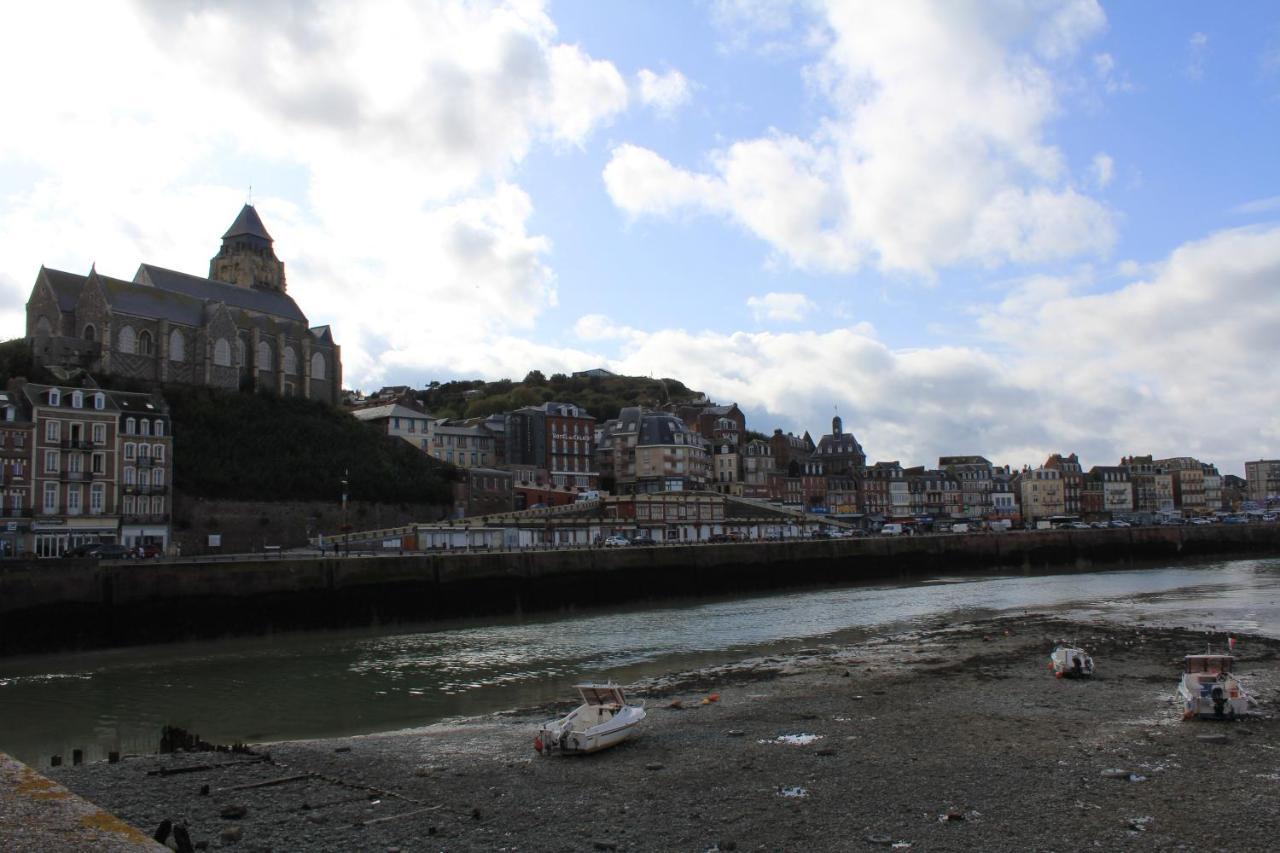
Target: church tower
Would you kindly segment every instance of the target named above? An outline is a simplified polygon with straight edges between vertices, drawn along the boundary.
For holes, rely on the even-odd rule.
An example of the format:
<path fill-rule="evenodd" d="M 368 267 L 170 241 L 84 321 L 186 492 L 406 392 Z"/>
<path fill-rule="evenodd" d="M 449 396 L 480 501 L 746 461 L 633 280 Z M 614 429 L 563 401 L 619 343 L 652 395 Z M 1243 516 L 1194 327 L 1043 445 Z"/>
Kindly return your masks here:
<path fill-rule="evenodd" d="M 277 258 L 272 247 L 273 241 L 253 206 L 246 203 L 232 225 L 223 236 L 220 250 L 210 263 L 209 278 L 245 288 L 282 293 L 286 292 L 285 265 Z"/>

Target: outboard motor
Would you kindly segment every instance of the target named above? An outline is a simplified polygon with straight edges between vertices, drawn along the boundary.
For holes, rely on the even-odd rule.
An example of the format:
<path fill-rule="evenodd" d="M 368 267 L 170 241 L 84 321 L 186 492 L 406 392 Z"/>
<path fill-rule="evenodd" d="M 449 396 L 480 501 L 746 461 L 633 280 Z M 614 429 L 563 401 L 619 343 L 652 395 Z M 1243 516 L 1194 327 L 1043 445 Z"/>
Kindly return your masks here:
<path fill-rule="evenodd" d="M 1215 716 L 1219 718 L 1223 717 L 1225 712 L 1226 697 L 1222 686 L 1214 686 L 1211 692 L 1211 698 L 1213 703 Z"/>
<path fill-rule="evenodd" d="M 1082 659 L 1078 656 L 1073 657 L 1072 664 L 1074 674 L 1079 678 L 1082 674 Z"/>

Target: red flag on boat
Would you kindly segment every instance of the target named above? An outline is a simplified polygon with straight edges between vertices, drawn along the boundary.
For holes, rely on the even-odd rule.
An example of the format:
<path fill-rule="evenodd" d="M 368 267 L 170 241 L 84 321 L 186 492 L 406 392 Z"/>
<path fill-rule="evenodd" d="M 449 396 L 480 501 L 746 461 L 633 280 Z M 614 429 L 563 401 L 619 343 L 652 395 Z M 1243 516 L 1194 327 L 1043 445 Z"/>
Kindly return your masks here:
<path fill-rule="evenodd" d="M 1234 637 L 1230 637 L 1228 640 L 1229 648 L 1230 650 L 1234 651 L 1234 646 L 1235 648 L 1236 641 Z"/>

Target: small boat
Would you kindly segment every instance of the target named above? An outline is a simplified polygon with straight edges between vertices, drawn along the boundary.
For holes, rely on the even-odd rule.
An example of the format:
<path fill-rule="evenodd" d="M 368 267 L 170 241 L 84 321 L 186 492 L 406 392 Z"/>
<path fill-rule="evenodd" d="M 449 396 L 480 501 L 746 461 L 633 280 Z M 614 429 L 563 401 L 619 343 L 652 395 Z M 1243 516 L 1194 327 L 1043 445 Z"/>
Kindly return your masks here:
<path fill-rule="evenodd" d="M 1252 700 L 1232 672 L 1235 659 L 1234 655 L 1206 653 L 1184 656 L 1184 671 L 1178 687 L 1178 692 L 1183 702 L 1183 719 L 1188 720 L 1198 718 L 1231 719 L 1247 713 Z"/>
<path fill-rule="evenodd" d="M 591 753 L 618 744 L 634 734 L 638 725 L 647 716 L 642 704 L 629 704 L 621 687 L 611 683 L 574 685 L 583 699 L 583 704 L 563 718 L 543 723 L 535 739 L 535 750 L 547 756 L 557 751 L 565 753 Z"/>
<path fill-rule="evenodd" d="M 1094 661 L 1083 649 L 1059 643 L 1050 654 L 1050 667 L 1057 678 L 1070 677 L 1091 677 L 1094 673 Z"/>

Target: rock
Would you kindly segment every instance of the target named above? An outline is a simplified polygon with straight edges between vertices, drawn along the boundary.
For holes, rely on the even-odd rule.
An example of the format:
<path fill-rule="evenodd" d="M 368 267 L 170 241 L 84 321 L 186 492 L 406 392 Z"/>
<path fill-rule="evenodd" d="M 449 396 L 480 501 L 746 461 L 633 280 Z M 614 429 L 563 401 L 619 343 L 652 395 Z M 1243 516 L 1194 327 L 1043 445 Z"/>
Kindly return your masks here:
<path fill-rule="evenodd" d="M 946 821 L 953 822 L 957 822 L 964 821 L 966 818 L 965 814 L 962 810 L 955 808 L 950 808 L 945 814 Z"/>
<path fill-rule="evenodd" d="M 248 812 L 247 806 L 240 804 L 227 804 L 222 807 L 221 812 L 221 817 L 225 819 L 236 820 L 244 818 Z"/>
<path fill-rule="evenodd" d="M 313 824 L 321 824 L 326 823 L 328 819 L 325 815 L 317 813 L 311 813 L 306 816 L 306 820 Z"/>
<path fill-rule="evenodd" d="M 1229 742 L 1229 738 L 1226 734 L 1220 733 L 1213 733 L 1211 734 L 1206 734 L 1198 735 L 1197 738 L 1200 742 L 1216 744 L 1225 744 Z"/>
<path fill-rule="evenodd" d="M 848 678 L 851 677 L 851 673 L 849 670 L 845 670 L 842 677 Z"/>
<path fill-rule="evenodd" d="M 730 737 L 741 737 L 745 735 L 745 730 L 734 730 L 729 730 L 726 734 Z"/>
<path fill-rule="evenodd" d="M 347 746 L 342 747 L 338 747 L 334 749 L 334 753 L 347 753 L 351 752 L 351 747 Z"/>
<path fill-rule="evenodd" d="M 645 766 L 646 769 L 652 771 L 658 771 L 664 769 L 664 765 L 660 763 L 647 763 Z"/>
<path fill-rule="evenodd" d="M 879 846 L 888 846 L 892 845 L 893 841 L 891 837 L 886 835 L 870 835 L 865 837 L 865 841 L 869 844 Z"/>
<path fill-rule="evenodd" d="M 831 756 L 835 755 L 835 749 L 830 747 L 825 747 L 823 748 L 819 749 L 815 752 L 819 756 Z"/>
<path fill-rule="evenodd" d="M 223 829 L 220 835 L 220 840 L 223 845 L 236 844 L 240 842 L 243 836 L 243 831 L 241 827 L 237 826 L 231 826 Z"/>
<path fill-rule="evenodd" d="M 207 783 L 201 786 L 199 792 L 200 796 L 208 796 L 210 792 L 210 787 Z"/>
<path fill-rule="evenodd" d="M 683 710 L 683 705 L 682 700 L 678 699 L 674 699 L 668 704 L 667 708 L 674 710 Z"/>
<path fill-rule="evenodd" d="M 482 815 L 478 808 L 473 808 L 471 812 L 471 818 L 477 821 L 481 820 Z"/>
<path fill-rule="evenodd" d="M 601 851 L 610 851 L 617 850 L 617 845 L 615 842 L 603 840 L 595 840 L 593 843 L 593 849 Z"/>
<path fill-rule="evenodd" d="M 1109 768 L 1101 771 L 1101 777 L 1111 779 L 1128 779 L 1132 773 L 1128 770 L 1119 768 Z"/>

